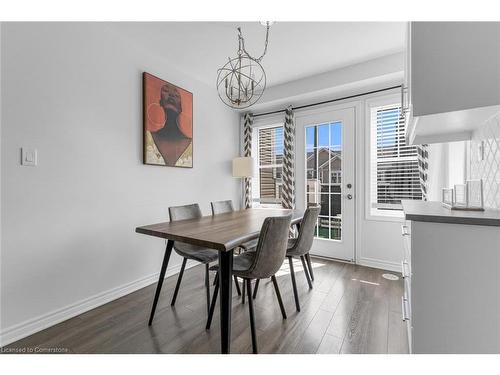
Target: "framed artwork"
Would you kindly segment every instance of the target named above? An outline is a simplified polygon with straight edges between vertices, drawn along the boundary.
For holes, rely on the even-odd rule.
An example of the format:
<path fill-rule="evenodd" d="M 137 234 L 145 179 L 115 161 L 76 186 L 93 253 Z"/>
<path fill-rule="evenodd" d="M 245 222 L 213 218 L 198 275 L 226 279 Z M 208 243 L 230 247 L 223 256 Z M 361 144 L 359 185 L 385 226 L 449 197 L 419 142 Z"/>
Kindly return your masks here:
<path fill-rule="evenodd" d="M 193 97 L 192 93 L 148 73 L 143 72 L 143 140 L 144 164 L 189 168 L 193 168 Z"/>

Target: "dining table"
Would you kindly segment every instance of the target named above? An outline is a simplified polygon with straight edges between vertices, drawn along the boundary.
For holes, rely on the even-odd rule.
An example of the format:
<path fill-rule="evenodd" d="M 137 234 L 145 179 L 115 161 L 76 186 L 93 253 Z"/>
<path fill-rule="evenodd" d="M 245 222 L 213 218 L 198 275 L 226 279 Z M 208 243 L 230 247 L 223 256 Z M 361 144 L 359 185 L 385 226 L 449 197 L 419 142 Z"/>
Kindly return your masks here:
<path fill-rule="evenodd" d="M 258 238 L 263 223 L 266 218 L 292 214 L 292 225 L 300 225 L 305 211 L 274 208 L 250 208 L 247 209 L 193 219 L 159 223 L 137 227 L 135 231 L 141 234 L 162 238 L 167 240 L 165 253 L 155 293 L 152 310 L 153 316 L 157 304 L 173 245 L 177 241 L 199 246 L 203 248 L 218 250 L 220 302 L 220 319 L 221 353 L 226 354 L 230 353 L 231 333 L 232 287 L 232 273 L 234 250 L 247 242 Z"/>

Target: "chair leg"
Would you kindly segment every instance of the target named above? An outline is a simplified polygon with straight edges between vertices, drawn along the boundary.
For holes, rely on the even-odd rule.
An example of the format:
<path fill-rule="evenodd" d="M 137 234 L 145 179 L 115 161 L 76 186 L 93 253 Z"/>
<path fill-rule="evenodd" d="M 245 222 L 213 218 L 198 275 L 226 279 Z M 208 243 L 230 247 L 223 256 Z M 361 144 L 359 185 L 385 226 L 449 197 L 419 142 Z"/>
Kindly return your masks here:
<path fill-rule="evenodd" d="M 241 296 L 241 291 L 237 276 L 234 275 L 234 280 L 236 289 L 238 296 Z"/>
<path fill-rule="evenodd" d="M 246 283 L 245 279 L 243 279 L 243 283 L 242 296 L 242 304 L 245 304 L 246 289 L 247 289 L 245 285 L 247 285 L 244 283 Z"/>
<path fill-rule="evenodd" d="M 297 289 L 294 271 L 293 264 L 293 259 L 292 257 L 288 257 L 289 261 L 289 265 L 292 282 L 293 289 L 295 302 L 296 308 L 296 310 L 300 312 L 300 307 Z"/>
<path fill-rule="evenodd" d="M 252 341 L 252 345 L 253 353 L 256 354 L 258 353 L 257 346 L 255 327 L 254 313 L 252 296 L 251 281 L 250 279 L 245 279 L 248 298 L 249 311 L 250 319 L 250 324 Z"/>
<path fill-rule="evenodd" d="M 300 256 L 301 261 L 303 266 L 304 272 L 310 289 L 314 288 L 313 287 L 312 282 L 309 275 L 308 269 L 306 263 L 305 258 L 304 256 Z"/>
<path fill-rule="evenodd" d="M 171 302 L 171 306 L 174 306 L 175 304 L 179 289 L 183 275 L 187 261 L 187 258 L 184 258 L 178 278 L 174 292 Z"/>
<path fill-rule="evenodd" d="M 208 330 L 210 329 L 213 316 L 217 299 L 218 295 L 219 288 L 219 284 L 218 282 L 215 286 L 215 287 L 211 303 L 207 320 L 206 326 L 206 330 Z"/>
<path fill-rule="evenodd" d="M 273 283 L 276 294 L 280 308 L 283 318 L 283 319 L 287 319 L 287 317 L 285 309 L 283 303 L 278 285 L 275 275 L 274 274 L 271 278 L 271 279 Z"/>
<path fill-rule="evenodd" d="M 216 274 L 214 278 L 213 285 L 214 286 L 218 284 L 218 272 L 216 272 Z"/>
<path fill-rule="evenodd" d="M 257 295 L 258 287 L 259 287 L 260 279 L 257 279 L 254 286 L 253 297 L 253 299 L 255 299 Z"/>
<path fill-rule="evenodd" d="M 305 256 L 307 263 L 309 271 L 310 276 L 312 281 L 314 281 L 314 275 L 312 266 L 311 262 L 310 255 L 308 252 Z"/>
<path fill-rule="evenodd" d="M 207 309 L 207 314 L 209 313 L 210 309 L 210 290 L 209 271 L 209 263 L 205 264 L 205 281 L 206 291 Z"/>

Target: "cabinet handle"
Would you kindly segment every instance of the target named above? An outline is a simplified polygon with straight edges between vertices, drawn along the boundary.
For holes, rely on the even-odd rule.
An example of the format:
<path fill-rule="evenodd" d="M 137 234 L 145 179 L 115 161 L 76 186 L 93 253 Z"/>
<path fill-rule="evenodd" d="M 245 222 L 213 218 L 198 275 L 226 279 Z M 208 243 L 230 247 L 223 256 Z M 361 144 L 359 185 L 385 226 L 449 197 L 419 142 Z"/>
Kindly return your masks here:
<path fill-rule="evenodd" d="M 405 115 L 409 110 L 409 105 L 406 105 L 405 100 L 405 92 L 409 91 L 408 90 L 408 87 L 401 85 L 401 117 L 403 118 Z"/>
<path fill-rule="evenodd" d="M 402 320 L 404 321 L 408 321 L 409 319 L 407 308 L 407 304 L 408 300 L 403 297 L 401 297 L 402 305 Z"/>
<path fill-rule="evenodd" d="M 401 106 L 400 115 L 400 119 L 403 119 L 404 117 L 404 85 L 401 85 Z"/>
<path fill-rule="evenodd" d="M 403 225 L 401 226 L 402 236 L 409 236 L 410 234 L 408 230 L 408 226 L 407 225 Z"/>
<path fill-rule="evenodd" d="M 409 269 L 409 265 L 407 261 L 403 261 L 402 264 L 402 277 L 405 278 L 409 277 L 410 275 Z"/>

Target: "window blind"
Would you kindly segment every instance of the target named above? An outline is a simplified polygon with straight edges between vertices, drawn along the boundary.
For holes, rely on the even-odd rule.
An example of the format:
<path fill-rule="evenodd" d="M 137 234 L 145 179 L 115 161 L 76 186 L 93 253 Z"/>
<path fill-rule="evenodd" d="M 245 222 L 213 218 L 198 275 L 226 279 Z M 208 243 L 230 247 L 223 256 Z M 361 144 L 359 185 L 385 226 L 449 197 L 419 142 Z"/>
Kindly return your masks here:
<path fill-rule="evenodd" d="M 284 144 L 283 131 L 283 125 L 268 127 L 259 129 L 258 134 L 259 179 L 260 197 L 260 203 L 277 203 L 281 202 L 282 181 L 282 171 Z"/>
<path fill-rule="evenodd" d="M 422 200 L 422 195 L 419 176 L 417 147 L 406 144 L 405 136 L 405 121 L 400 117 L 401 109 L 400 105 L 385 105 L 387 106 L 372 107 L 370 112 L 371 142 L 370 158 L 371 188 L 371 210 L 401 210 L 401 200 L 405 199 L 414 200 Z"/>

